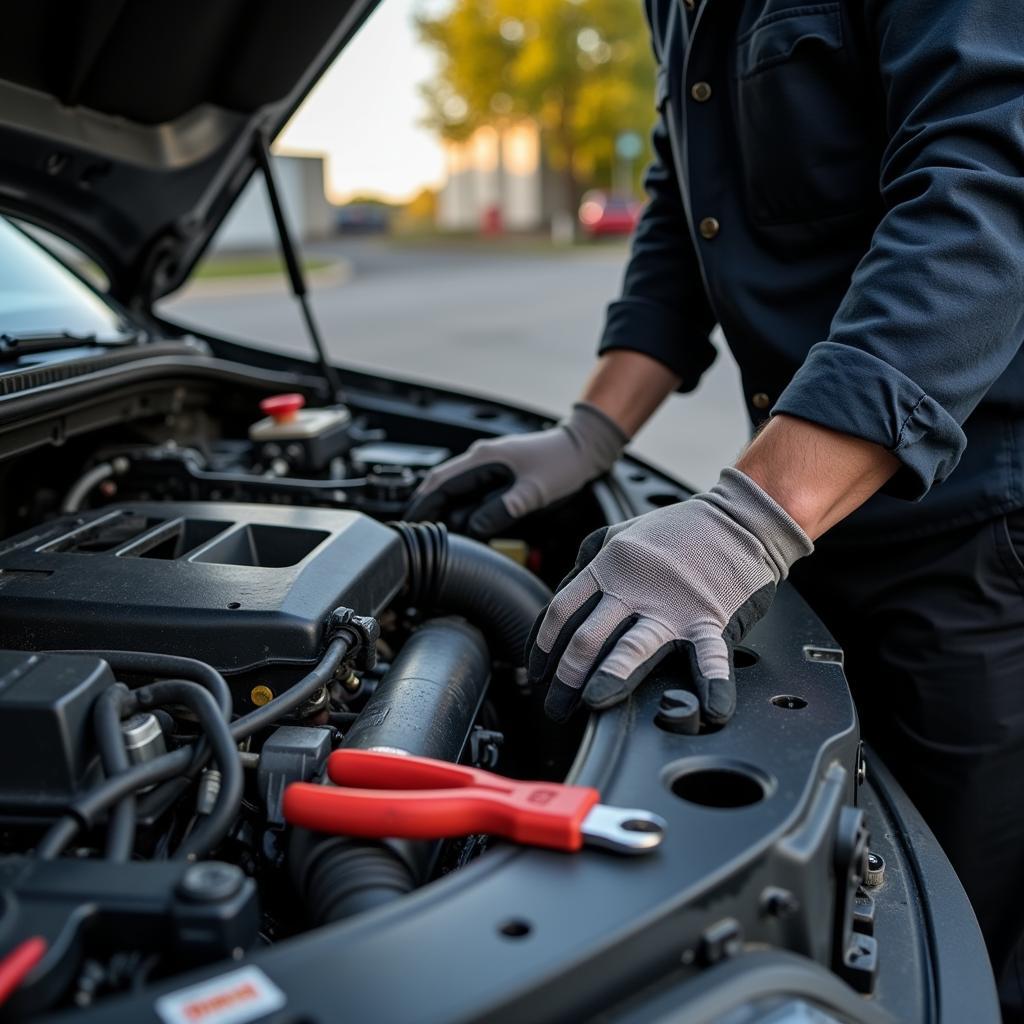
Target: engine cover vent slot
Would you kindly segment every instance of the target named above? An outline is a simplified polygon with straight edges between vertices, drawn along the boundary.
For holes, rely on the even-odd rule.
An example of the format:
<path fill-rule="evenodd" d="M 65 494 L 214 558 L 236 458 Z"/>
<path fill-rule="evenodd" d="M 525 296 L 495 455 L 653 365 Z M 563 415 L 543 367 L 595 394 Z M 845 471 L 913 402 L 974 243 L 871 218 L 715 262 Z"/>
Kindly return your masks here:
<path fill-rule="evenodd" d="M 231 565 L 273 567 L 282 568 L 298 564 L 331 534 L 323 531 L 255 524 L 249 524 L 224 534 L 213 543 L 191 556 L 190 561 Z"/>
<path fill-rule="evenodd" d="M 122 549 L 161 524 L 163 519 L 120 510 L 71 531 L 44 545 L 38 551 L 48 553 L 98 554 Z"/>

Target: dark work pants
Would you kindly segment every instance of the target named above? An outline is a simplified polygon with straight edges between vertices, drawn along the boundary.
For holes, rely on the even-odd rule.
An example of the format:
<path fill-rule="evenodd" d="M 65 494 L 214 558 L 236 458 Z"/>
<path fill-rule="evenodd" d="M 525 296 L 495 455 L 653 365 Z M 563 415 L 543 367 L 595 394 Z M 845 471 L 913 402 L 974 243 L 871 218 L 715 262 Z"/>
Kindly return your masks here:
<path fill-rule="evenodd" d="M 1019 990 L 1023 965 L 1014 953 L 1024 920 L 1024 511 L 983 524 L 911 542 L 841 545 L 824 538 L 814 555 L 793 567 L 793 581 L 845 650 L 847 675 L 857 701 L 863 733 L 902 784 L 942 844 L 971 899 L 985 935 L 996 972 Z"/>

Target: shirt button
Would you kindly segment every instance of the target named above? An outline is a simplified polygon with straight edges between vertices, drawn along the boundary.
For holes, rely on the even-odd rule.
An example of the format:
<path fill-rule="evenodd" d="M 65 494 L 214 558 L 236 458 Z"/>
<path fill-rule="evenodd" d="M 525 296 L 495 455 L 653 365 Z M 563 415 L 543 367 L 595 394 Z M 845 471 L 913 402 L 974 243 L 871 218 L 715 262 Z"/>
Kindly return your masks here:
<path fill-rule="evenodd" d="M 709 83 L 701 81 L 694 84 L 691 88 L 691 95 L 694 100 L 701 103 L 707 102 L 711 97 L 712 93 L 712 89 Z"/>
<path fill-rule="evenodd" d="M 767 410 L 771 405 L 771 399 L 769 395 L 762 392 L 753 394 L 751 398 L 751 403 L 756 410 Z"/>
<path fill-rule="evenodd" d="M 720 228 L 720 223 L 715 217 L 706 217 L 700 221 L 698 228 L 701 235 L 705 240 L 712 240 L 719 234 Z"/>

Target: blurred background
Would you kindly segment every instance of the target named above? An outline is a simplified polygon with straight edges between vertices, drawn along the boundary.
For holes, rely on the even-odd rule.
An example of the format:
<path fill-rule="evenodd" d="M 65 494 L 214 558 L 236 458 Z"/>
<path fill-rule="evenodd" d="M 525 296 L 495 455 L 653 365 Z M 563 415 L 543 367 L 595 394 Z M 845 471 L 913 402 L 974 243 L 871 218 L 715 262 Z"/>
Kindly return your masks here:
<path fill-rule="evenodd" d="M 617 294 L 642 196 L 641 182 L 653 116 L 654 69 L 641 0 L 384 0 L 295 114 L 275 145 L 276 170 L 290 222 L 302 244 L 314 305 L 333 357 L 343 364 L 484 394 L 559 416 L 572 404 L 592 364 L 606 304 Z M 275 348 L 306 352 L 308 344 L 284 279 L 266 195 L 255 180 L 224 224 L 214 245 L 188 286 L 162 303 L 162 312 L 180 321 Z M 695 395 L 672 398 L 634 442 L 633 450 L 696 485 L 708 485 L 748 437 L 737 371 L 720 336 L 715 338 L 720 354 Z"/>

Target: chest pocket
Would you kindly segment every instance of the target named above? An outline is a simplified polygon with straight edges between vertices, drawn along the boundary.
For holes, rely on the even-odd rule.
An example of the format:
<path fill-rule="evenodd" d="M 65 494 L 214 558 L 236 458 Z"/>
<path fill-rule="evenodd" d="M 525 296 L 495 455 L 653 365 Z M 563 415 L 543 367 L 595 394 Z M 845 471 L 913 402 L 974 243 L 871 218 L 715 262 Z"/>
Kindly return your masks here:
<path fill-rule="evenodd" d="M 872 90 L 864 80 L 868 72 L 859 65 L 846 38 L 839 2 L 780 9 L 763 17 L 737 41 L 734 72 L 735 111 L 746 200 L 752 220 L 763 225 L 794 223 L 851 215 L 877 203 L 878 152 L 869 129 Z"/>

